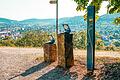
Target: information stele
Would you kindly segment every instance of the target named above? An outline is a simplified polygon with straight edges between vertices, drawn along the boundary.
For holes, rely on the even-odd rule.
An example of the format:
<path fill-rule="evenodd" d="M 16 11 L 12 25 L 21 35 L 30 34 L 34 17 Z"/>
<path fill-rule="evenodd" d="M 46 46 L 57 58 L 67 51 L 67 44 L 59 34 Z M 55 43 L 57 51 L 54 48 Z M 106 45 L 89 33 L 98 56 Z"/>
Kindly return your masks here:
<path fill-rule="evenodd" d="M 89 71 L 93 71 L 94 69 L 95 60 L 94 62 L 95 59 L 95 6 L 88 6 L 87 11 L 87 70 Z"/>

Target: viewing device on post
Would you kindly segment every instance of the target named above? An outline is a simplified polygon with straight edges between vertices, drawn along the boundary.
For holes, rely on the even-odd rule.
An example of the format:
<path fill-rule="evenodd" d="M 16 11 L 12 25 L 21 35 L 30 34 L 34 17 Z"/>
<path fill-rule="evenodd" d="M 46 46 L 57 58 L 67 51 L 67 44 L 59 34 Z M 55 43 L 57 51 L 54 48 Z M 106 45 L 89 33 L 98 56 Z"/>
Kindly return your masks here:
<path fill-rule="evenodd" d="M 49 44 L 54 44 L 55 42 L 55 40 L 53 36 L 51 35 L 49 35 L 49 39 L 50 39 L 48 43 Z"/>
<path fill-rule="evenodd" d="M 65 32 L 66 33 L 70 33 L 71 31 L 71 30 L 68 24 L 62 24 L 64 28 Z"/>

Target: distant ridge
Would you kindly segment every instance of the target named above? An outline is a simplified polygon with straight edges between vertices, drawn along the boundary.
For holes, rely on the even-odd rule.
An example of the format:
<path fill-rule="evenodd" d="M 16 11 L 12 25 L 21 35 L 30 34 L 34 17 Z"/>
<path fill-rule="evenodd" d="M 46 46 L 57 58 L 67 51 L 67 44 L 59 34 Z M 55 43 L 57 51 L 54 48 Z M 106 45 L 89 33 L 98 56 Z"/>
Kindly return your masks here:
<path fill-rule="evenodd" d="M 9 23 L 18 22 L 15 20 L 13 20 L 5 18 L 0 18 L 0 23 Z"/>
<path fill-rule="evenodd" d="M 31 24 L 46 24 L 44 23 L 48 24 L 52 24 L 55 23 L 55 19 L 38 19 L 32 18 L 34 19 L 28 19 L 20 21 L 19 20 L 20 23 Z"/>
<path fill-rule="evenodd" d="M 43 25 L 41 24 L 48 25 L 55 25 L 55 19 L 36 19 L 38 18 L 27 19 L 20 21 L 3 18 L 0 18 L 0 23 L 12 24 L 10 23 L 15 24 L 19 24 L 17 23 L 22 24 L 36 24 Z M 73 25 L 86 24 L 86 22 L 84 20 L 83 16 L 73 16 L 75 17 L 70 17 L 60 18 L 59 20 L 59 24 L 68 23 L 66 24 Z M 115 13 L 117 14 L 107 14 L 100 16 L 100 17 L 97 22 L 101 23 L 104 22 L 105 23 L 106 22 L 111 24 L 116 17 L 120 17 L 120 13 Z"/>

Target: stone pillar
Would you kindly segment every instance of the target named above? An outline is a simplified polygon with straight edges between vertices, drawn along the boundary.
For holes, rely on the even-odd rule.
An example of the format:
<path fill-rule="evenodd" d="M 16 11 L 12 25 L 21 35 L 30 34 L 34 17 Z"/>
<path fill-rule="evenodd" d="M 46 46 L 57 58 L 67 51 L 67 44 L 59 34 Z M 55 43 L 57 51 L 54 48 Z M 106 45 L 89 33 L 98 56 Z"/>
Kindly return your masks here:
<path fill-rule="evenodd" d="M 47 62 L 53 62 L 57 60 L 57 55 L 56 48 L 56 44 L 46 44 L 48 43 L 44 44 L 43 48 L 44 50 L 44 61 Z"/>
<path fill-rule="evenodd" d="M 69 68 L 74 65 L 74 61 L 73 52 L 73 44 L 72 40 L 73 38 L 73 34 L 65 33 L 60 33 L 62 34 L 58 34 L 58 66 L 65 68 Z"/>

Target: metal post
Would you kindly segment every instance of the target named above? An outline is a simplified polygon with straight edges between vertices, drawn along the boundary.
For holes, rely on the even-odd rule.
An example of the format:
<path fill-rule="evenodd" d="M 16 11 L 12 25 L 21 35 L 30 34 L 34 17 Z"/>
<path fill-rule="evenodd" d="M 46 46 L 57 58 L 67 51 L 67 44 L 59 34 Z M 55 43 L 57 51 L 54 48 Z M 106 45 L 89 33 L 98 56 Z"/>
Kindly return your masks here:
<path fill-rule="evenodd" d="M 58 0 L 56 0 L 56 34 L 58 34 Z"/>
<path fill-rule="evenodd" d="M 56 0 L 56 39 L 57 37 L 56 42 L 56 49 L 57 57 L 58 55 L 58 0 Z M 58 61 L 58 57 L 57 58 Z"/>
<path fill-rule="evenodd" d="M 52 4 L 56 4 L 56 36 L 58 33 L 58 0 L 50 0 L 50 2 L 48 3 Z"/>
<path fill-rule="evenodd" d="M 94 67 L 95 61 L 94 63 L 95 57 L 95 6 L 88 6 L 87 11 L 87 69 L 88 71 L 92 71 L 93 73 L 94 69 Z"/>
<path fill-rule="evenodd" d="M 57 40 L 56 41 L 57 53 L 58 55 L 58 0 L 50 0 L 50 4 L 56 4 L 56 34 Z"/>

